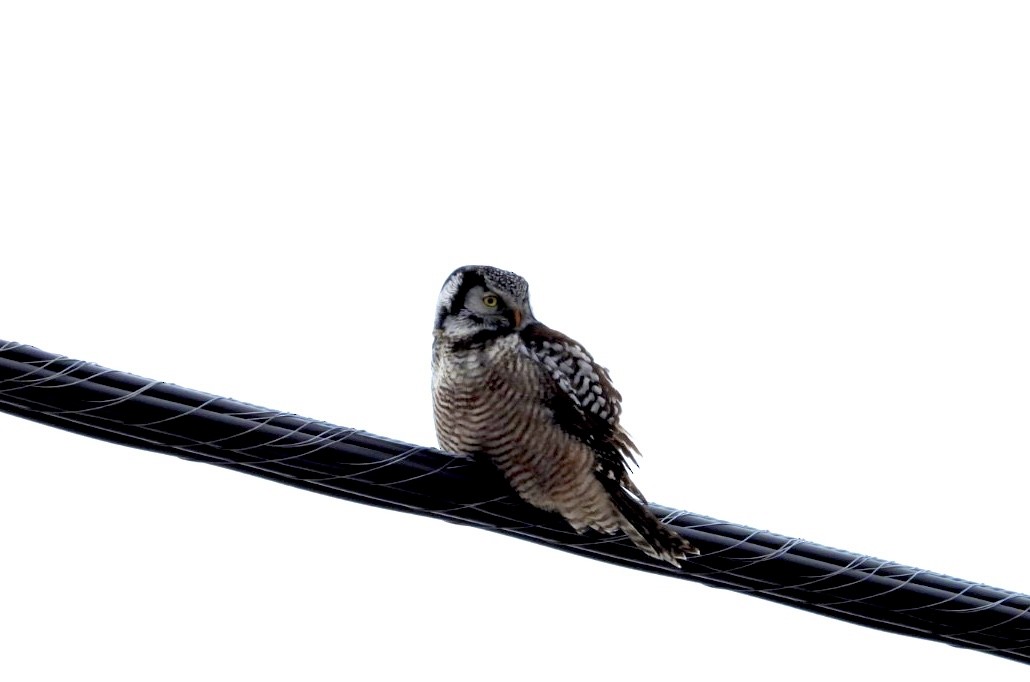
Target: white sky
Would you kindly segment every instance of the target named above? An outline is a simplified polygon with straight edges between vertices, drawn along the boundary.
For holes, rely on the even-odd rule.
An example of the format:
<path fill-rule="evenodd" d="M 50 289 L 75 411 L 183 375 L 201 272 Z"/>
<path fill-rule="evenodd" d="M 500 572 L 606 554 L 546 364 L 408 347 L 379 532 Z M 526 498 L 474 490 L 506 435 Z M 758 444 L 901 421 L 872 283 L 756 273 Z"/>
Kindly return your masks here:
<path fill-rule="evenodd" d="M 437 290 L 454 266 L 482 262 L 518 271 L 530 280 L 537 317 L 583 342 L 610 370 L 625 399 L 624 422 L 646 454 L 636 481 L 657 502 L 1020 591 L 1030 591 L 1026 523 L 1030 441 L 1030 202 L 1030 11 L 1024 3 L 457 3 L 205 2 L 6 3 L 0 13 L 0 259 L 4 275 L 1 337 L 138 374 L 423 444 L 434 444 L 429 391 L 430 329 Z M 1024 680 L 1026 667 L 993 657 L 860 628 L 727 592 L 621 569 L 472 529 L 334 500 L 208 466 L 108 445 L 0 415 L 0 678 L 14 680 L 639 679 L 836 679 Z"/>

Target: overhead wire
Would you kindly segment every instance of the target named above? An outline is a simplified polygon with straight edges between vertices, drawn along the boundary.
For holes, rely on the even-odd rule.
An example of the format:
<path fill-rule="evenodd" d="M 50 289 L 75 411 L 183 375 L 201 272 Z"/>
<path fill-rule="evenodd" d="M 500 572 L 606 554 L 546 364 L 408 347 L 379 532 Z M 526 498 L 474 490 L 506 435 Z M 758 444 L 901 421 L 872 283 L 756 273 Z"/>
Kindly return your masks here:
<path fill-rule="evenodd" d="M 950 644 L 1030 664 L 1030 596 L 667 507 L 651 504 L 655 514 L 701 549 L 702 556 L 685 560 L 679 569 L 643 554 L 624 536 L 579 535 L 559 517 L 523 503 L 490 463 L 185 388 L 49 353 L 28 345 L 0 340 L 0 412 L 112 443 L 207 463 L 342 499 L 477 527 L 597 560 L 736 592 L 876 629 Z"/>

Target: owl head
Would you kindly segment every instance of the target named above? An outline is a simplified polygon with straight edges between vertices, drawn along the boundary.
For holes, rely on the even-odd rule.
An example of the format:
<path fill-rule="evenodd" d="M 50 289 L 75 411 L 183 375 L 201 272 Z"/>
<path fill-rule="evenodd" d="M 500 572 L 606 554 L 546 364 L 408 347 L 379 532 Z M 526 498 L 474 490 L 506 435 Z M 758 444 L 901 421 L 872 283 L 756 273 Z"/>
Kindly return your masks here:
<path fill-rule="evenodd" d="M 517 274 L 492 267 L 471 265 L 458 268 L 445 281 L 438 298 L 435 330 L 437 334 L 456 339 L 467 339 L 471 337 L 485 338 L 518 331 L 534 320 L 530 306 L 527 281 Z"/>

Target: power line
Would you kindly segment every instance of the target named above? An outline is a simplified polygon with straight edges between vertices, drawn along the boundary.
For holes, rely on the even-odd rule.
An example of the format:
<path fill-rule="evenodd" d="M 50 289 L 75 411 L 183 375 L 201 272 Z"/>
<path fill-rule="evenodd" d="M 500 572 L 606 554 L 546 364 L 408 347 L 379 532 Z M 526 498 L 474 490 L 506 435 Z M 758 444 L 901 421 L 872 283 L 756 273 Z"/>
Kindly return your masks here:
<path fill-rule="evenodd" d="M 934 640 L 1030 664 L 1030 596 L 1016 593 L 653 504 L 654 511 L 701 549 L 702 557 L 685 561 L 682 570 L 643 555 L 624 537 L 578 536 L 558 517 L 522 503 L 490 464 L 157 381 L 0 340 L 0 411 L 101 440 L 216 465 L 339 498 L 474 526 L 615 564 L 726 589 L 881 630 Z"/>

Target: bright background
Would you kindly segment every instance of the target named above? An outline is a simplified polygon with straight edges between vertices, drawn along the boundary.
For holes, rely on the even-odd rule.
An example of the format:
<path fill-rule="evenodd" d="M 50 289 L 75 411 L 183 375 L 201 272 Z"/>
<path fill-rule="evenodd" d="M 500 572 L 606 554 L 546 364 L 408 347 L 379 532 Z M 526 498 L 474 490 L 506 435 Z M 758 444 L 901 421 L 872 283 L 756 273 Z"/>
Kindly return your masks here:
<path fill-rule="evenodd" d="M 434 444 L 429 391 L 430 330 L 437 291 L 450 270 L 465 263 L 497 264 L 528 277 L 538 318 L 580 340 L 608 367 L 625 398 L 624 422 L 646 454 L 636 480 L 654 501 L 1019 591 L 1030 591 L 1026 522 L 1030 444 L 1030 86 L 1030 11 L 1024 3 L 913 3 L 225 2 L 6 3 L 0 11 L 0 261 L 3 271 L 1 336 L 104 365 L 421 444 Z M 14 680 L 657 679 L 1026 679 L 1026 667 L 989 656 L 868 630 L 727 592 L 608 566 L 480 531 L 342 502 L 219 469 L 97 442 L 0 415 L 0 678 Z"/>

